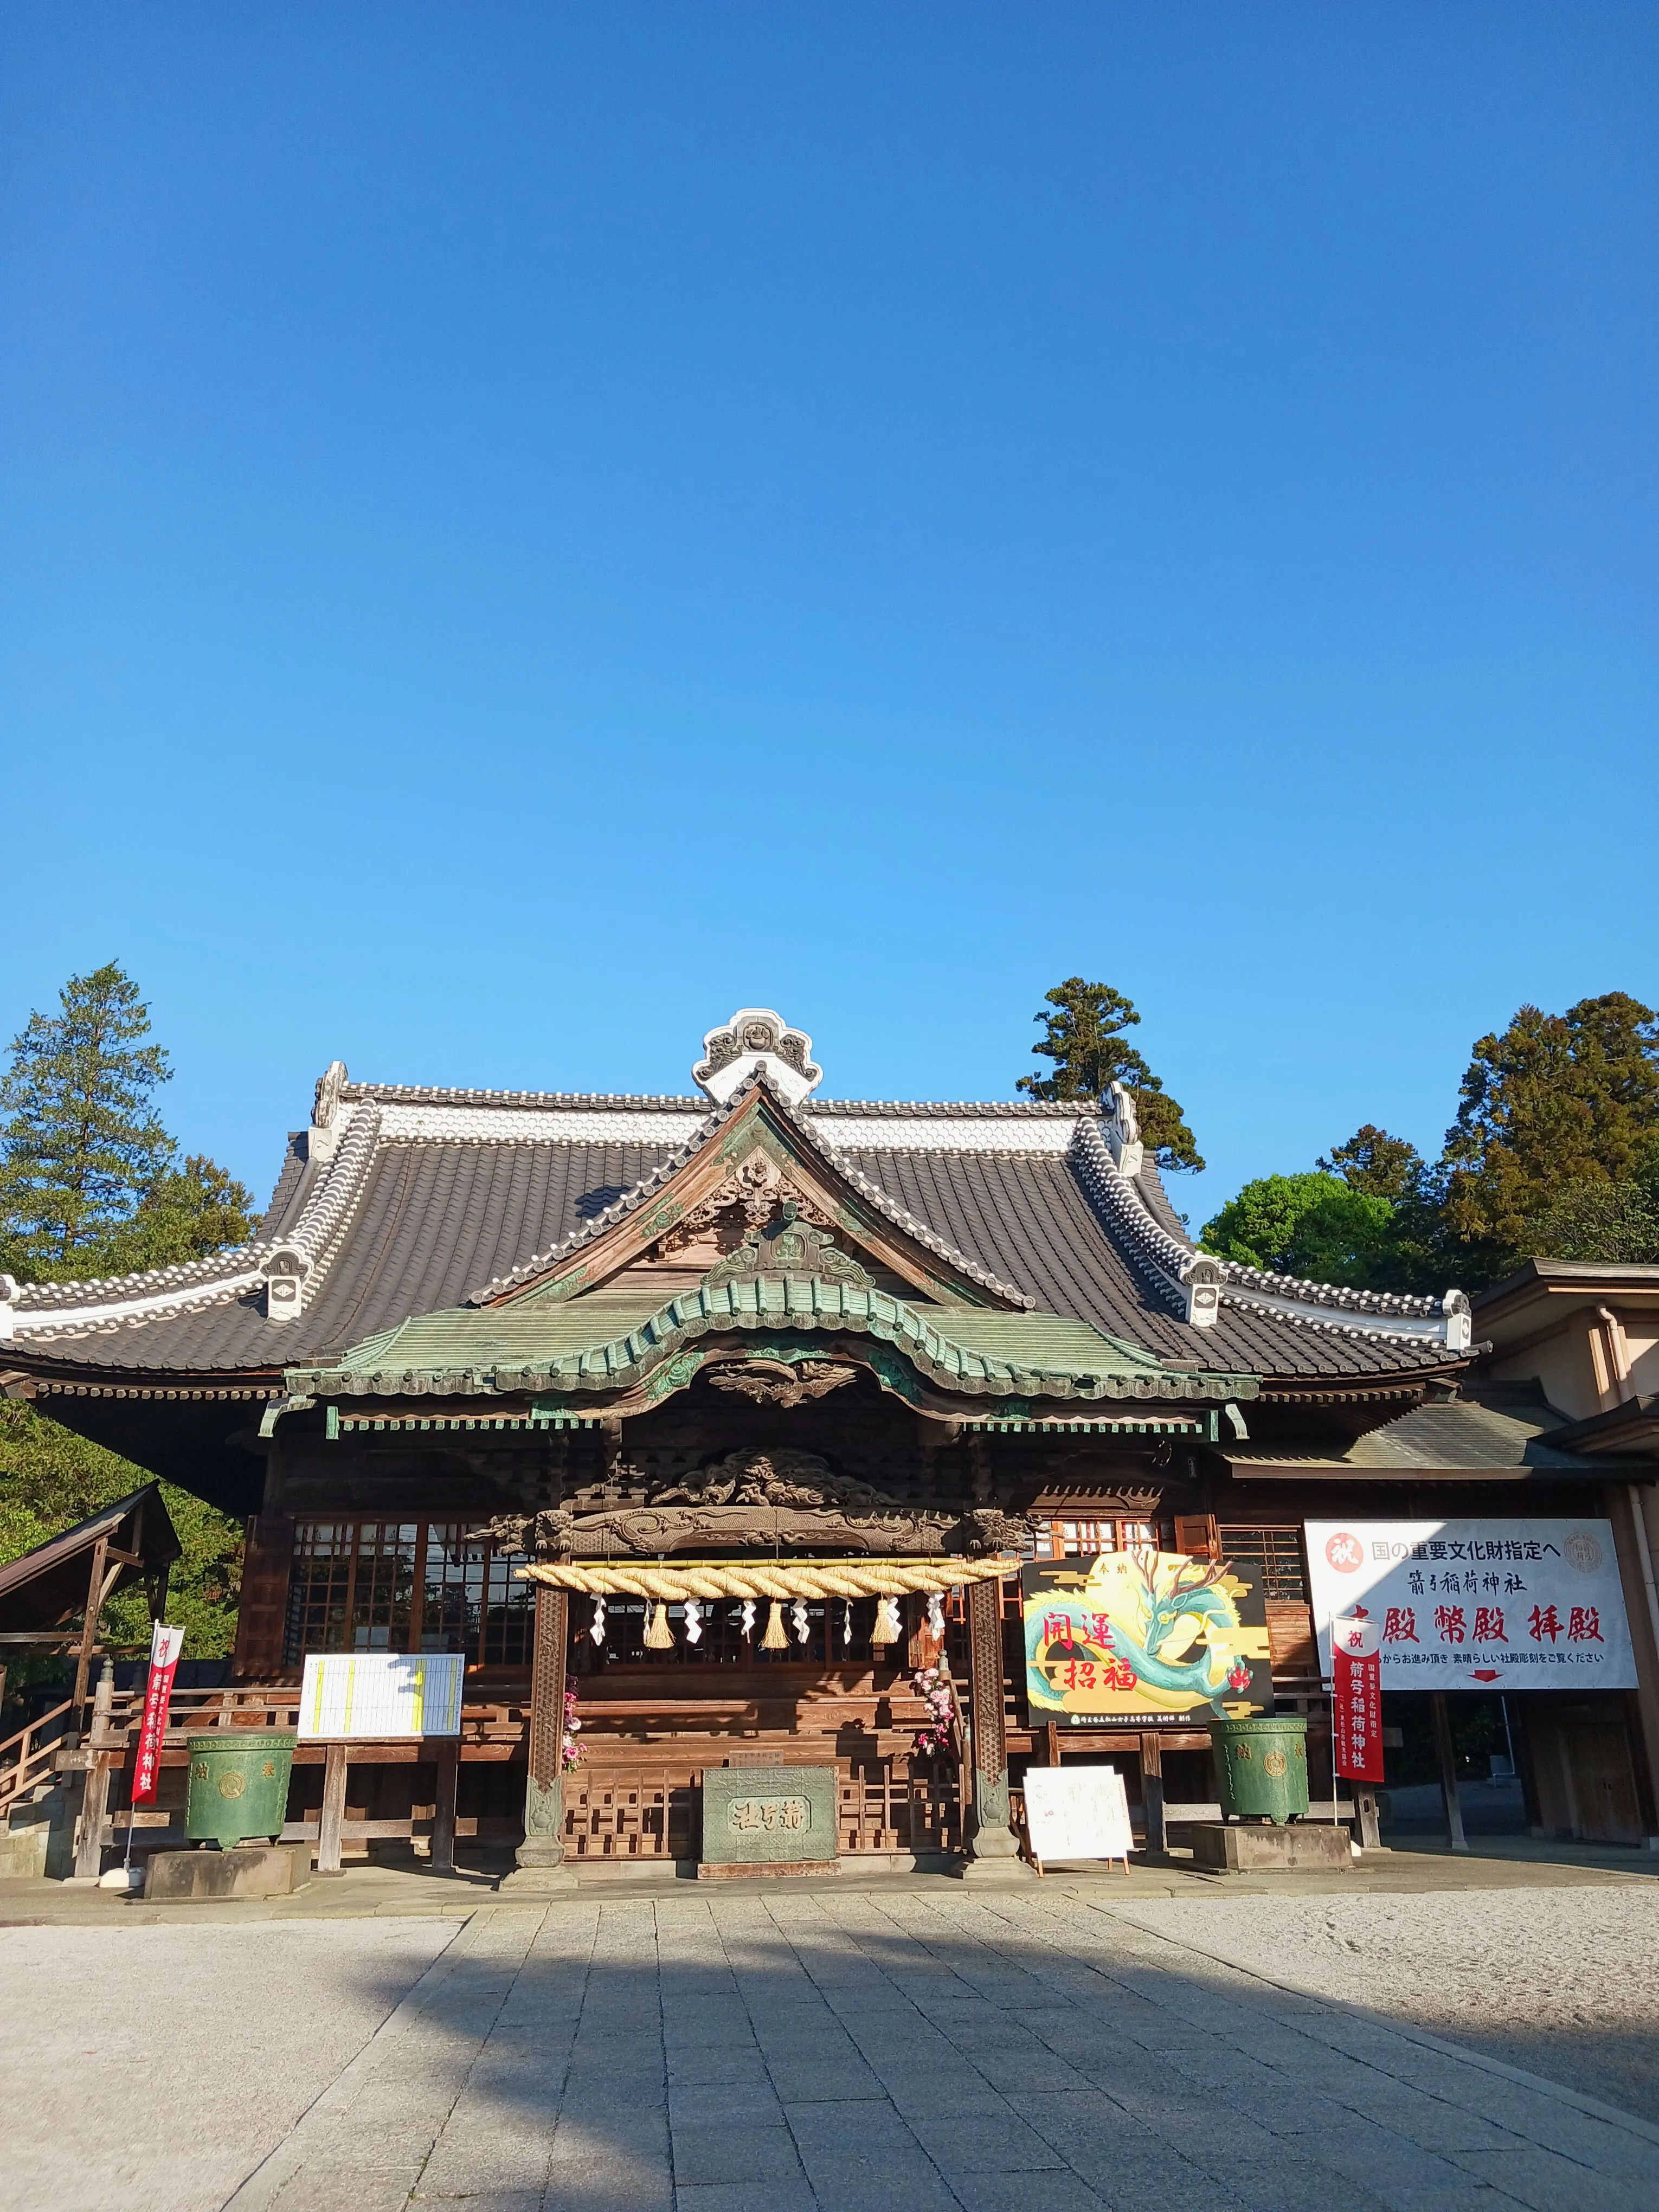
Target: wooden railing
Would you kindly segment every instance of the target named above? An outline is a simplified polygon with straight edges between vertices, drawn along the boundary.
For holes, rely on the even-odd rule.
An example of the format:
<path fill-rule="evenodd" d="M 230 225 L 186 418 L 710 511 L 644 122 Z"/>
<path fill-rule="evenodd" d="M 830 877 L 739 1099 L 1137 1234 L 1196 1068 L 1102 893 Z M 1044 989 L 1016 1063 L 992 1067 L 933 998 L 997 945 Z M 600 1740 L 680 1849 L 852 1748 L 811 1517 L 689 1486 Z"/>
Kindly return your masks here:
<path fill-rule="evenodd" d="M 0 1825 L 3 1824 L 12 1807 L 36 1784 L 52 1771 L 74 1701 L 71 1698 L 63 1702 L 0 1744 Z"/>

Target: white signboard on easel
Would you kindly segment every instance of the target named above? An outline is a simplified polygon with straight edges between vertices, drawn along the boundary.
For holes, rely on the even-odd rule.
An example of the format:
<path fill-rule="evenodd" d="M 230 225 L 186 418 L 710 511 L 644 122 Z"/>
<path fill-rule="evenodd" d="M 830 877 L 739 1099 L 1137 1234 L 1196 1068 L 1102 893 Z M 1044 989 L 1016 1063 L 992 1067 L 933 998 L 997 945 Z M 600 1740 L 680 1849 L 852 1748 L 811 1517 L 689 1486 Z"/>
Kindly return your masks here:
<path fill-rule="evenodd" d="M 297 1734 L 301 1741 L 368 1739 L 459 1735 L 465 1661 L 462 1655 L 358 1654 L 306 1655 Z"/>
<path fill-rule="evenodd" d="M 1028 1843 L 1040 1873 L 1044 1861 L 1122 1860 L 1126 1872 L 1133 1841 L 1123 1776 L 1113 1766 L 1079 1766 L 1028 1768 L 1024 1783 Z"/>

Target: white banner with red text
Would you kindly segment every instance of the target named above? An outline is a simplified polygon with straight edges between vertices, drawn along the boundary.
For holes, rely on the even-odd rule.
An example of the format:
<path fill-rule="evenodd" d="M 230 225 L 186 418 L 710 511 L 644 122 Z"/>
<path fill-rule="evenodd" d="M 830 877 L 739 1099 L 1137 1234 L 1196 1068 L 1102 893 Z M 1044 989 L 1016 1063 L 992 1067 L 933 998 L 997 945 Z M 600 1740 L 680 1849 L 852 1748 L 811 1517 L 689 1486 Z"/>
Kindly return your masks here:
<path fill-rule="evenodd" d="M 1376 1625 L 1381 1690 L 1494 1691 L 1633 1689 L 1637 1675 L 1611 1526 L 1605 1519 L 1311 1521 L 1304 1524 L 1312 1603 L 1323 1676 L 1333 1677 L 1332 1623 L 1363 1611 Z"/>

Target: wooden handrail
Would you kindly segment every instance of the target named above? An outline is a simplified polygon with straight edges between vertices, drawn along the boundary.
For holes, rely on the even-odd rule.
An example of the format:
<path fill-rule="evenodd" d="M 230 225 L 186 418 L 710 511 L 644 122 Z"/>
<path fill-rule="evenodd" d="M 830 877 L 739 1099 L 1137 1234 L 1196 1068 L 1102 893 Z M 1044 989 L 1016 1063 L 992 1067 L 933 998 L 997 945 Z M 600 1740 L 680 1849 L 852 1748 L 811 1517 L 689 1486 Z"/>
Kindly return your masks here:
<path fill-rule="evenodd" d="M 0 1814 L 46 1771 L 60 1747 L 58 1735 L 45 1743 L 38 1740 L 42 1730 L 70 1713 L 76 1701 L 71 1698 L 40 1717 L 0 1745 L 0 1759 L 15 1745 L 19 1753 L 14 1763 L 0 1767 Z M 32 1749 L 29 1739 L 36 1739 Z"/>

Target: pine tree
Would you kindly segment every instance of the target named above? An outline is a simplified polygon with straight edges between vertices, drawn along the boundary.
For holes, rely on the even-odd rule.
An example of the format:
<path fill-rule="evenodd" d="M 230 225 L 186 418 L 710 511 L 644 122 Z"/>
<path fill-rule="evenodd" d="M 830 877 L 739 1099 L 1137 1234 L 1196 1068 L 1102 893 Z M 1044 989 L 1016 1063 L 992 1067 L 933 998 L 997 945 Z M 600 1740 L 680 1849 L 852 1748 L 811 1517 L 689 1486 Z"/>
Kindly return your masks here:
<path fill-rule="evenodd" d="M 1140 1053 L 1123 1040 L 1122 1032 L 1142 1020 L 1130 1000 L 1111 987 L 1073 976 L 1045 994 L 1051 1011 L 1034 1017 L 1046 1030 L 1045 1038 L 1031 1049 L 1055 1063 L 1051 1075 L 1024 1075 L 1015 1086 L 1035 1098 L 1048 1100 L 1103 1099 L 1115 1080 L 1133 1095 L 1143 1140 L 1160 1168 L 1201 1170 L 1204 1164 L 1179 1103 L 1168 1095 Z"/>

